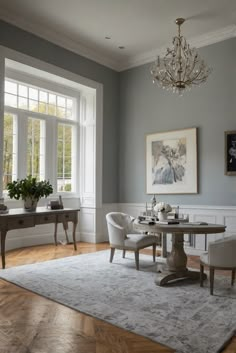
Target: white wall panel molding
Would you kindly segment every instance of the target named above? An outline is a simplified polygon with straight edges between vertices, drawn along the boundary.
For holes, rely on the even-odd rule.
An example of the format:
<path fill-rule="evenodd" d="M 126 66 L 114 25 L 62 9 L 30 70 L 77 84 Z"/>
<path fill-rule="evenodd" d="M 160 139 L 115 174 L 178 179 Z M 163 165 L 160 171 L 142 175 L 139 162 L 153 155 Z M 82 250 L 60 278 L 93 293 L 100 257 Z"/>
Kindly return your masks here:
<path fill-rule="evenodd" d="M 29 228 L 9 231 L 7 234 L 6 243 L 6 251 L 18 248 L 47 244 L 54 244 L 54 224 L 49 224 L 47 225 L 43 225 L 32 228 Z M 58 246 L 66 246 L 66 236 L 61 224 L 59 224 L 57 234 L 58 242 Z M 73 241 L 72 236 L 72 227 L 69 223 L 68 235 L 70 243 Z M 78 242 L 80 239 L 79 226 L 76 231 L 76 238 Z"/>
<path fill-rule="evenodd" d="M 108 241 L 108 237 L 107 226 L 105 217 L 107 213 L 117 211 L 127 213 L 135 217 L 141 214 L 145 209 L 145 205 L 136 203 L 111 203 L 109 204 L 103 204 L 102 208 L 86 207 L 81 207 L 79 214 L 79 222 L 76 234 L 76 239 L 85 242 L 96 243 Z M 182 206 L 180 205 L 180 213 L 188 213 L 191 221 L 204 221 L 210 223 L 226 224 L 226 231 L 225 235 L 221 234 L 209 234 L 206 239 L 207 243 L 227 235 L 236 234 L 236 206 Z M 44 225 L 33 228 L 29 228 L 16 231 L 10 231 L 7 236 L 6 246 L 7 250 L 22 247 L 42 244 L 53 243 L 53 237 L 54 227 L 52 223 L 51 225 Z M 205 250 L 205 234 L 201 235 L 197 235 L 189 241 L 189 235 L 185 236 L 186 243 L 185 248 L 188 254 L 198 255 Z M 65 235 L 61 225 L 58 226 L 58 238 L 61 242 L 65 240 Z M 168 234 L 168 250 L 170 250 L 171 244 L 171 238 Z M 71 225 L 70 224 L 69 235 L 71 241 Z"/>
<path fill-rule="evenodd" d="M 222 224 L 226 226 L 226 230 L 225 234 L 208 234 L 205 239 L 205 235 L 185 235 L 185 242 L 186 240 L 185 248 L 186 253 L 195 255 L 199 255 L 203 251 L 205 251 L 205 241 L 207 245 L 211 241 L 218 239 L 224 236 L 228 236 L 236 233 L 236 206 L 227 206 L 195 205 L 179 205 L 179 212 L 184 214 L 188 214 L 190 221 L 197 222 L 202 221 L 209 223 L 215 223 Z M 124 212 L 136 217 L 145 211 L 145 204 L 123 203 L 119 203 L 117 209 L 118 211 Z M 167 237 L 167 247 L 169 251 L 171 248 L 171 237 L 169 234 Z"/>

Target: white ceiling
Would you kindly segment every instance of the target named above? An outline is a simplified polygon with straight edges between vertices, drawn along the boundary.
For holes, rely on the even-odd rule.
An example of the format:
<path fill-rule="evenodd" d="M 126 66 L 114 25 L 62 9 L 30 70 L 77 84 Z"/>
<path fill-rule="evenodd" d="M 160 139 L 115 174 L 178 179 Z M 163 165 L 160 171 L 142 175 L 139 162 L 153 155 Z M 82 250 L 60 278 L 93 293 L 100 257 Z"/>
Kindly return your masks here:
<path fill-rule="evenodd" d="M 95 61 L 119 71 L 148 62 L 153 61 L 158 53 L 162 52 L 164 48 L 171 45 L 172 37 L 178 32 L 175 23 L 175 19 L 183 16 L 186 20 L 182 27 L 182 32 L 190 44 L 198 47 L 236 36 L 236 0 L 230 0 L 37 0 L 0 0 L 0 18 L 6 21 Z M 105 39 L 106 35 L 112 39 Z M 123 45 L 125 49 L 118 48 Z"/>

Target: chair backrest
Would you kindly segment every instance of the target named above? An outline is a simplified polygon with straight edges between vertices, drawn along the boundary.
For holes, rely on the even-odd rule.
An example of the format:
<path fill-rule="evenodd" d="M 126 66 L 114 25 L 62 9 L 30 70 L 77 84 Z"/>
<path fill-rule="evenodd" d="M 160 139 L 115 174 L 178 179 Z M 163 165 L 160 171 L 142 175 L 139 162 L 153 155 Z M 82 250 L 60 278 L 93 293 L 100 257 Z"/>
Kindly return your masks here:
<path fill-rule="evenodd" d="M 232 268 L 236 268 L 236 235 L 231 236 L 223 238 L 218 240 L 214 242 L 209 243 L 208 251 L 209 257 L 209 265 L 219 267 Z"/>
<path fill-rule="evenodd" d="M 133 232 L 133 218 L 130 216 L 124 213 L 118 212 L 111 212 L 106 215 L 107 226 L 108 228 L 109 242 L 114 246 L 123 246 L 127 234 Z"/>

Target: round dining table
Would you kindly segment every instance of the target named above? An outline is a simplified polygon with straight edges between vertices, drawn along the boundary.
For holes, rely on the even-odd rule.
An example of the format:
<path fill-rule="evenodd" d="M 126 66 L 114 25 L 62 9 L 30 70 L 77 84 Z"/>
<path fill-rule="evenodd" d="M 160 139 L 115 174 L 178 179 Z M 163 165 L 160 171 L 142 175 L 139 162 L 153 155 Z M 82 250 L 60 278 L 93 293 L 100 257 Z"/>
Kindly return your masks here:
<path fill-rule="evenodd" d="M 226 225 L 214 224 L 209 224 L 202 222 L 188 222 L 176 224 L 164 224 L 157 222 L 150 222 L 155 224 L 148 224 L 151 223 L 147 221 L 141 222 L 137 219 L 135 219 L 134 224 L 134 229 L 145 232 L 148 232 L 160 234 L 170 233 L 172 236 L 172 247 L 171 252 L 167 255 L 166 264 L 166 269 L 161 272 L 157 274 L 156 285 L 162 286 L 173 280 L 177 280 L 186 278 L 190 278 L 196 280 L 200 280 L 200 271 L 195 271 L 187 269 L 187 256 L 184 249 L 184 234 L 206 234 L 225 233 Z"/>

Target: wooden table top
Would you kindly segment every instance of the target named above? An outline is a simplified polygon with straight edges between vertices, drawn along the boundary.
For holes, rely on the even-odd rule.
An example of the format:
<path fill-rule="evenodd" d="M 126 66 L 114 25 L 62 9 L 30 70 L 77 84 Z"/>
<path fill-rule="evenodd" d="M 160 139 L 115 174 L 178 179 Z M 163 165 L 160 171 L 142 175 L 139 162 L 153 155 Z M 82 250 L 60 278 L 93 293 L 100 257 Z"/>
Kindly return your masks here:
<path fill-rule="evenodd" d="M 138 230 L 161 233 L 179 233 L 190 234 L 188 233 L 197 234 L 222 233 L 224 234 L 226 227 L 225 225 L 215 224 L 209 224 L 211 223 L 199 225 L 200 222 L 188 222 L 176 224 L 162 224 L 157 222 L 153 225 L 144 224 L 140 223 L 138 219 L 135 219 L 134 224 L 134 228 Z"/>

